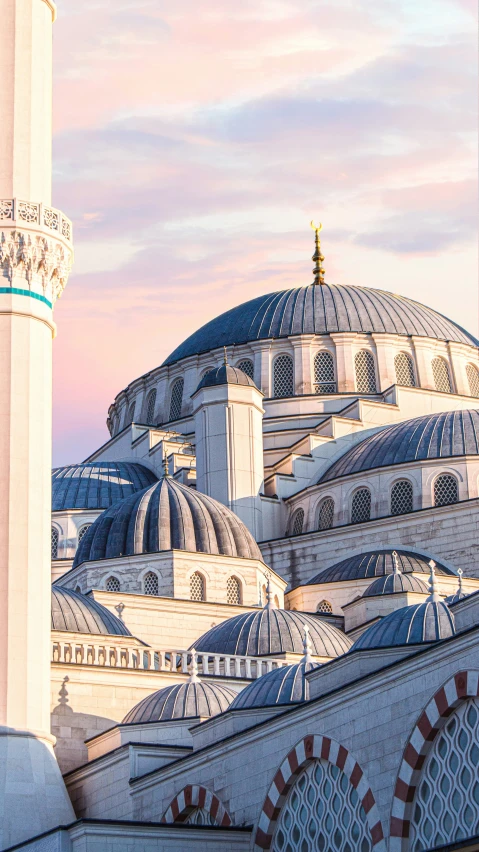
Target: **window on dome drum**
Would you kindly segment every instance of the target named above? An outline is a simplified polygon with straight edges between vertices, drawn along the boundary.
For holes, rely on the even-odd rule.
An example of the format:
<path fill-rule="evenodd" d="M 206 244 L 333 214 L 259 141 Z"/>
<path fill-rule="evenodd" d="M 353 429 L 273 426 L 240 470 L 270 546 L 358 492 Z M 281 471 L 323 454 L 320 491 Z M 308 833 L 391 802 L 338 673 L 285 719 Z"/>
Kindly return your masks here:
<path fill-rule="evenodd" d="M 459 498 L 458 491 L 458 483 L 456 478 L 449 474 L 443 474 L 438 476 L 434 482 L 434 506 L 441 506 L 450 505 L 458 502 Z"/>
<path fill-rule="evenodd" d="M 198 572 L 194 572 L 190 579 L 190 599 L 193 601 L 205 601 L 205 584 L 203 576 Z"/>
<path fill-rule="evenodd" d="M 78 533 L 78 546 L 85 535 L 89 528 L 90 528 L 91 524 L 84 524 L 80 529 Z"/>
<path fill-rule="evenodd" d="M 273 397 L 288 397 L 294 395 L 294 377 L 293 360 L 291 356 L 286 354 L 280 354 L 275 360 L 273 366 Z"/>
<path fill-rule="evenodd" d="M 274 598 L 274 604 L 275 608 L 279 609 L 280 608 L 279 599 L 277 595 L 275 595 Z"/>
<path fill-rule="evenodd" d="M 157 596 L 159 591 L 158 576 L 153 572 L 148 572 L 145 576 L 143 582 L 143 590 L 145 595 Z"/>
<path fill-rule="evenodd" d="M 466 373 L 468 381 L 469 386 L 470 394 L 473 397 L 479 398 L 479 371 L 474 365 L 468 364 L 466 367 Z"/>
<path fill-rule="evenodd" d="M 357 791 L 345 774 L 335 765 L 321 758 L 312 761 L 298 776 L 288 794 L 279 816 L 271 847 L 277 852 L 292 852 L 292 850 L 322 850 L 332 852 L 372 852 L 372 842 L 366 814 Z"/>
<path fill-rule="evenodd" d="M 253 362 L 249 359 L 243 359 L 238 362 L 237 368 L 241 370 L 248 376 L 252 379 L 254 379 L 254 367 Z"/>
<path fill-rule="evenodd" d="M 58 557 L 59 531 L 55 528 L 51 528 L 51 559 L 57 559 Z"/>
<path fill-rule="evenodd" d="M 105 586 L 106 590 L 112 592 L 120 592 L 120 584 L 119 579 L 111 575 L 107 580 Z"/>
<path fill-rule="evenodd" d="M 148 425 L 153 425 L 155 422 L 155 409 L 156 405 L 157 389 L 152 389 L 149 393 L 147 398 L 146 415 L 146 421 Z"/>
<path fill-rule="evenodd" d="M 211 365 L 203 369 L 200 375 L 200 380 L 204 378 L 205 375 L 208 375 L 206 374 L 215 368 Z"/>
<path fill-rule="evenodd" d="M 360 488 L 354 493 L 351 506 L 351 523 L 357 523 L 371 520 L 370 519 L 371 513 L 371 493 L 368 488 Z"/>
<path fill-rule="evenodd" d="M 320 502 L 318 516 L 318 530 L 327 530 L 333 528 L 334 512 L 334 501 L 331 497 L 327 497 Z"/>
<path fill-rule="evenodd" d="M 180 419 L 181 415 L 183 396 L 184 382 L 184 378 L 178 378 L 172 385 L 170 401 L 169 421 Z"/>
<path fill-rule="evenodd" d="M 314 358 L 314 389 L 316 394 L 329 394 L 336 393 L 336 385 L 334 371 L 334 365 L 333 358 L 330 352 L 324 350 L 317 353 Z"/>
<path fill-rule="evenodd" d="M 322 600 L 318 604 L 316 608 L 316 612 L 331 613 L 333 612 L 332 605 L 330 602 L 326 600 Z"/>
<path fill-rule="evenodd" d="M 477 744 L 479 739 L 479 699 L 473 697 L 463 702 L 449 719 L 436 738 L 424 764 L 412 807 L 412 818 L 410 824 L 410 852 L 434 848 L 477 835 L 479 831 L 479 749 Z"/>
<path fill-rule="evenodd" d="M 241 585 L 238 579 L 234 576 L 230 576 L 227 581 L 227 603 L 233 605 L 237 605 L 241 604 Z"/>
<path fill-rule="evenodd" d="M 436 390 L 447 393 L 451 393 L 452 389 L 451 384 L 448 366 L 446 362 L 443 358 L 438 357 L 433 359 L 432 364 L 432 369 L 435 387 Z"/>
<path fill-rule="evenodd" d="M 416 386 L 413 363 L 412 359 L 408 354 L 401 352 L 396 355 L 394 361 L 397 384 L 403 386 L 409 386 L 413 387 Z"/>
<path fill-rule="evenodd" d="M 356 388 L 358 392 L 367 394 L 376 393 L 376 386 L 375 367 L 373 355 L 368 350 L 360 350 L 355 356 Z"/>
<path fill-rule="evenodd" d="M 293 516 L 291 530 L 292 530 L 291 535 L 297 535 L 301 534 L 303 530 L 304 518 L 304 510 L 300 508 L 295 513 Z"/>
<path fill-rule="evenodd" d="M 260 600 L 263 607 L 266 603 L 267 596 L 267 592 L 266 585 L 263 585 L 260 589 Z"/>
<path fill-rule="evenodd" d="M 81 593 L 81 588 L 78 584 L 75 589 L 75 590 L 77 593 Z"/>
<path fill-rule="evenodd" d="M 398 480 L 393 486 L 391 493 L 390 511 L 391 515 L 401 515 L 413 511 L 413 488 L 411 483 L 407 480 Z"/>

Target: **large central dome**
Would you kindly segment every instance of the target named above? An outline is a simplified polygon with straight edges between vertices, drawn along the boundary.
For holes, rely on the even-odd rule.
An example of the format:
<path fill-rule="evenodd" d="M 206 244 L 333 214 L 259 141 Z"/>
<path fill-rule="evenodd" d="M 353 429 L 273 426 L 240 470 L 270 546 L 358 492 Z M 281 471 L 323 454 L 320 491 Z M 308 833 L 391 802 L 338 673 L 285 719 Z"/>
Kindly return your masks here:
<path fill-rule="evenodd" d="M 170 365 L 184 358 L 226 346 L 237 345 L 259 340 L 302 334 L 325 334 L 342 332 L 375 333 L 388 333 L 408 336 L 413 335 L 479 346 L 479 341 L 458 325 L 430 308 L 407 298 L 379 290 L 359 287 L 322 284 L 276 292 L 255 298 L 224 313 L 203 326 L 177 347 L 163 364 Z"/>

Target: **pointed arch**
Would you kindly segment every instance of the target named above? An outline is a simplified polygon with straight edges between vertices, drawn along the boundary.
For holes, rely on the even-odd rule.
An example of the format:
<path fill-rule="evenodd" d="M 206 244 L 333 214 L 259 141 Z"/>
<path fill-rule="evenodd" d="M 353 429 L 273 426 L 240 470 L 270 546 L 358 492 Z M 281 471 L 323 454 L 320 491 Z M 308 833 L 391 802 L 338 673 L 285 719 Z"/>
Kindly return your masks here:
<path fill-rule="evenodd" d="M 219 801 L 218 797 L 205 787 L 198 785 L 187 785 L 174 798 L 167 809 L 161 820 L 162 823 L 171 824 L 184 823 L 188 821 L 188 817 L 197 809 L 202 809 L 208 814 L 213 824 L 224 827 L 232 826 L 231 817 L 224 805 Z"/>

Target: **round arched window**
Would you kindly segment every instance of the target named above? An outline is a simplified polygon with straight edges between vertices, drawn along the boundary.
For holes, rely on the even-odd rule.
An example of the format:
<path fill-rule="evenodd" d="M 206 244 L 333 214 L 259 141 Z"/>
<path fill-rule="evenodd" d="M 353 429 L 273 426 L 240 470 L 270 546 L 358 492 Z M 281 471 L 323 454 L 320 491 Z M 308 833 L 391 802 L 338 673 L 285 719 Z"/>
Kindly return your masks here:
<path fill-rule="evenodd" d="M 371 513 L 371 493 L 368 488 L 360 488 L 353 495 L 351 507 L 351 523 L 357 523 L 371 520 L 370 519 Z"/>
<path fill-rule="evenodd" d="M 143 590 L 145 595 L 157 596 L 159 589 L 158 576 L 153 572 L 148 572 L 145 576 L 143 582 Z"/>
<path fill-rule="evenodd" d="M 195 572 L 191 575 L 190 582 L 190 599 L 193 601 L 205 601 L 205 584 L 203 576 L 199 572 Z"/>
<path fill-rule="evenodd" d="M 152 389 L 149 393 L 147 398 L 146 413 L 146 421 L 148 425 L 153 425 L 155 422 L 155 412 L 157 393 L 157 389 Z"/>
<path fill-rule="evenodd" d="M 173 383 L 171 391 L 170 403 L 169 420 L 172 421 L 181 418 L 183 397 L 184 380 L 181 376 Z"/>
<path fill-rule="evenodd" d="M 451 393 L 452 391 L 450 376 L 448 366 L 446 362 L 443 358 L 438 357 L 433 359 L 432 363 L 432 367 L 435 389 L 441 392 Z"/>
<path fill-rule="evenodd" d="M 293 360 L 291 356 L 287 354 L 281 354 L 274 360 L 273 369 L 273 397 L 288 397 L 294 395 L 294 377 Z"/>
<path fill-rule="evenodd" d="M 396 377 L 396 381 L 398 385 L 415 387 L 415 381 L 414 370 L 412 358 L 408 354 L 401 352 L 396 355 L 394 361 Z"/>
<path fill-rule="evenodd" d="M 231 605 L 237 605 L 241 604 L 241 585 L 238 579 L 234 576 L 230 576 L 227 581 L 227 603 Z"/>
<path fill-rule="evenodd" d="M 370 351 L 362 350 L 355 355 L 356 388 L 359 393 L 373 394 L 376 393 L 376 383 L 374 357 Z"/>
<path fill-rule="evenodd" d="M 333 357 L 330 352 L 325 350 L 316 353 L 314 360 L 314 389 L 316 394 L 330 394 L 336 392 L 336 385 L 334 371 L 334 366 Z"/>
<path fill-rule="evenodd" d="M 59 531 L 55 528 L 51 528 L 51 559 L 57 559 L 58 557 Z"/>
<path fill-rule="evenodd" d="M 291 532 L 292 535 L 298 535 L 303 532 L 304 516 L 304 510 L 301 508 L 294 513 L 292 521 Z"/>
<path fill-rule="evenodd" d="M 391 500 L 390 511 L 391 515 L 401 515 L 413 511 L 413 488 L 411 483 L 407 480 L 398 480 L 393 486 L 391 493 Z"/>
<path fill-rule="evenodd" d="M 327 530 L 333 528 L 334 512 L 334 500 L 330 497 L 326 497 L 320 502 L 318 514 L 318 530 Z"/>
<path fill-rule="evenodd" d="M 474 365 L 468 364 L 466 367 L 466 373 L 468 380 L 470 395 L 477 398 L 479 397 L 479 371 Z"/>
<path fill-rule="evenodd" d="M 78 533 L 78 545 L 79 545 L 81 541 L 91 526 L 91 524 L 84 524 L 80 529 Z"/>
<path fill-rule="evenodd" d="M 107 580 L 105 586 L 106 590 L 112 592 L 120 592 L 120 581 L 115 576 L 110 576 Z"/>
<path fill-rule="evenodd" d="M 254 379 L 254 366 L 252 360 L 248 359 L 243 359 L 238 362 L 237 367 L 239 369 L 252 379 Z"/>
<path fill-rule="evenodd" d="M 447 474 L 442 474 L 434 480 L 434 506 L 443 506 L 457 503 L 459 499 L 458 490 L 458 481 L 453 475 Z"/>
<path fill-rule="evenodd" d="M 317 612 L 330 613 L 330 615 L 333 611 L 332 605 L 329 601 L 325 600 L 322 600 L 317 606 L 316 610 Z"/>

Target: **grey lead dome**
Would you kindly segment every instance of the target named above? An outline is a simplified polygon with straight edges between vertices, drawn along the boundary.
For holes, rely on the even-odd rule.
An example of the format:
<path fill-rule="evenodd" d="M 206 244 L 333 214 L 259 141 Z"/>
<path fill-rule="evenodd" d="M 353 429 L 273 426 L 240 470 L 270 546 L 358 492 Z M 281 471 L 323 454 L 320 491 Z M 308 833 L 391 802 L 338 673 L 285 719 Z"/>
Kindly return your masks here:
<path fill-rule="evenodd" d="M 412 573 L 408 574 L 399 573 L 397 574 L 392 573 L 377 578 L 364 592 L 363 597 L 370 597 L 393 594 L 404 592 L 424 594 L 428 595 L 428 589 L 423 581 L 415 577 Z"/>
<path fill-rule="evenodd" d="M 404 573 L 412 572 L 430 575 L 430 556 L 423 556 L 404 549 L 384 548 L 349 557 L 344 559 L 316 575 L 308 581 L 308 585 L 312 585 L 379 577 L 393 572 L 393 553 L 396 549 L 400 570 Z M 437 562 L 435 571 L 438 574 L 454 576 L 454 572 Z"/>
<path fill-rule="evenodd" d="M 441 601 L 437 602 L 429 600 L 423 603 L 405 607 L 394 611 L 367 629 L 356 641 L 351 650 L 362 650 L 432 642 L 451 637 L 455 634 L 454 618 L 447 605 Z"/>
<path fill-rule="evenodd" d="M 274 669 L 246 686 L 236 697 L 230 706 L 230 710 L 294 704 L 303 702 L 309 698 L 308 684 L 304 673 L 318 667 L 303 660 L 299 663 Z"/>
<path fill-rule="evenodd" d="M 52 473 L 52 512 L 71 509 L 104 509 L 157 481 L 157 476 L 141 463 L 131 462 L 102 461 L 71 465 L 54 469 Z"/>
<path fill-rule="evenodd" d="M 123 724 L 133 724 L 160 721 L 168 721 L 196 717 L 210 717 L 227 710 L 237 693 L 228 687 L 218 684 L 199 681 L 180 683 L 163 688 L 142 700 L 123 718 Z"/>
<path fill-rule="evenodd" d="M 208 371 L 201 380 L 197 388 L 197 391 L 205 387 L 210 387 L 219 386 L 227 384 L 233 384 L 256 387 L 254 381 L 242 370 L 229 364 L 223 364 L 219 367 Z"/>
<path fill-rule="evenodd" d="M 51 601 L 51 622 L 53 630 L 101 635 L 110 635 L 131 636 L 130 632 L 124 623 L 107 609 L 92 598 L 67 588 L 57 586 L 53 586 Z"/>

